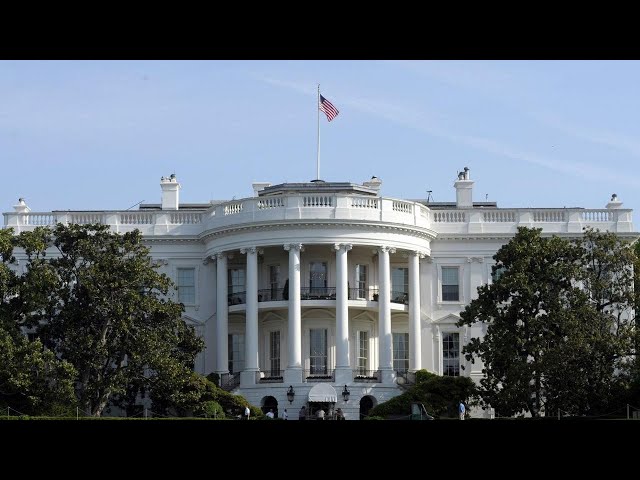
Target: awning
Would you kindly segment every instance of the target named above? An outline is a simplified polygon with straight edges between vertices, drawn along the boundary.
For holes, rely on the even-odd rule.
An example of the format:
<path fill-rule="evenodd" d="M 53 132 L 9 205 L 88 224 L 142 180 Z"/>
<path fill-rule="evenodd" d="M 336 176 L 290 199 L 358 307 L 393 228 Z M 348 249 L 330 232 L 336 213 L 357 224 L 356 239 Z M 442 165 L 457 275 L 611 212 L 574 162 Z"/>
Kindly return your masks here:
<path fill-rule="evenodd" d="M 335 390 L 330 384 L 326 383 L 319 383 L 312 388 L 309 393 L 309 402 L 337 402 L 337 395 Z"/>

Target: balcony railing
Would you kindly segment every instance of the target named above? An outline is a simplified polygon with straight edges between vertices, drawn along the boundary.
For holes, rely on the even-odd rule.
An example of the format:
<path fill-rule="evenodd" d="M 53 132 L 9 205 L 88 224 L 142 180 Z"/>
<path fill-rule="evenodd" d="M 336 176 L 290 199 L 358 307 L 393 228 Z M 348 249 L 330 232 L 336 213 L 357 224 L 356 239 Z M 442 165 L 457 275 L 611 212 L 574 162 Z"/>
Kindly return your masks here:
<path fill-rule="evenodd" d="M 253 197 L 231 201 L 196 211 L 77 211 L 28 212 L 18 211 L 4 213 L 5 226 L 13 227 L 16 233 L 26 230 L 32 230 L 38 226 L 77 223 L 81 224 L 98 223 L 110 226 L 113 231 L 124 232 L 138 228 L 145 235 L 195 235 L 210 229 L 218 229 L 245 223 L 305 220 L 332 220 L 385 222 L 431 229 L 443 233 L 514 233 L 518 226 L 539 227 L 550 233 L 581 233 L 585 226 L 616 232 L 629 232 L 633 230 L 631 209 L 538 208 L 520 209 L 476 208 L 431 209 L 419 203 L 389 198 L 337 194 L 333 195 L 286 195 L 274 197 Z"/>
<path fill-rule="evenodd" d="M 300 289 L 300 296 L 301 300 L 336 300 L 336 287 L 304 287 Z M 359 288 L 348 288 L 348 300 L 355 300 L 378 301 L 379 295 L 379 288 L 368 287 L 363 289 Z M 288 292 L 281 288 L 275 289 L 262 289 L 258 290 L 258 302 L 283 301 L 288 301 Z M 236 292 L 228 294 L 228 306 L 246 304 L 246 292 Z M 400 303 L 408 304 L 408 295 L 404 292 L 391 292 L 391 302 Z"/>
<path fill-rule="evenodd" d="M 397 383 L 402 384 L 407 384 L 411 385 L 416 383 L 416 372 L 410 372 L 406 370 L 396 370 Z"/>
<path fill-rule="evenodd" d="M 236 373 L 225 373 L 220 375 L 220 387 L 225 390 L 230 391 L 232 390 L 240 384 L 240 373 L 238 372 Z"/>
<path fill-rule="evenodd" d="M 257 379 L 259 383 L 283 383 L 283 376 L 284 370 L 267 370 L 263 371 L 257 372 Z"/>
<path fill-rule="evenodd" d="M 408 305 L 408 293 L 403 291 L 391 291 L 391 299 L 390 301 L 394 303 L 398 303 Z"/>
<path fill-rule="evenodd" d="M 378 370 L 357 369 L 353 371 L 353 378 L 354 382 L 367 383 L 379 383 L 381 378 Z"/>
<path fill-rule="evenodd" d="M 336 300 L 336 287 L 306 287 L 300 289 L 301 293 L 301 300 Z"/>
<path fill-rule="evenodd" d="M 229 306 L 233 305 L 244 304 L 246 303 L 246 292 L 234 292 L 236 293 L 232 293 L 228 294 L 228 304 Z"/>
<path fill-rule="evenodd" d="M 325 369 L 317 368 L 319 369 L 305 370 L 304 371 L 305 382 L 331 382 L 335 381 L 335 369 Z"/>
<path fill-rule="evenodd" d="M 349 288 L 348 292 L 348 296 L 349 300 L 357 300 L 378 301 L 378 288 L 367 287 L 365 288 Z"/>
<path fill-rule="evenodd" d="M 284 288 L 279 288 L 275 289 L 262 289 L 258 291 L 258 302 L 281 301 L 288 300 L 288 292 L 285 293 Z"/>

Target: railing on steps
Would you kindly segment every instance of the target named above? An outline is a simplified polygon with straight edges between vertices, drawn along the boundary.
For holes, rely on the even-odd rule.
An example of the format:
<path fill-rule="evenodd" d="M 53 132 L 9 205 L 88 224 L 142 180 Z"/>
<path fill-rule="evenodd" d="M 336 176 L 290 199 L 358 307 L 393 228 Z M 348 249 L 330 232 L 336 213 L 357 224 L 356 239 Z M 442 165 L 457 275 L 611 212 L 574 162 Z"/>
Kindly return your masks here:
<path fill-rule="evenodd" d="M 220 375 L 220 388 L 227 391 L 231 391 L 237 387 L 240 383 L 240 373 L 238 372 L 236 373 L 224 373 Z"/>

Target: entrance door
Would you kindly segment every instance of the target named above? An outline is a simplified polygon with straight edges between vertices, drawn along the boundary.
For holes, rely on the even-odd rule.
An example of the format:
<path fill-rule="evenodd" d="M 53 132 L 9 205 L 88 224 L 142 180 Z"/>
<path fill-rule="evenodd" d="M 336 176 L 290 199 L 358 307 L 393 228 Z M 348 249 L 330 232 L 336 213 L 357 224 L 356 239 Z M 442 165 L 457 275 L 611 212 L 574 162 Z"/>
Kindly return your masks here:
<path fill-rule="evenodd" d="M 371 397 L 369 396 L 365 396 L 361 399 L 360 404 L 360 420 L 362 420 L 366 417 L 368 416 L 369 412 L 373 407 L 373 401 Z"/>

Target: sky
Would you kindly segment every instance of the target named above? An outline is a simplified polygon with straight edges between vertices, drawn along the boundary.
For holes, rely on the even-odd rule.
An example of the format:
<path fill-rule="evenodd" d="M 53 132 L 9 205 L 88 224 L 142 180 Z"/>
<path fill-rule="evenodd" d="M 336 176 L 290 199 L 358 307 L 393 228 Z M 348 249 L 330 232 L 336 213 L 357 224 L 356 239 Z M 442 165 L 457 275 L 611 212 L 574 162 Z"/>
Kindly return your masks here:
<path fill-rule="evenodd" d="M 521 60 L 471 61 L 260 60 L 152 61 L 48 61 L 0 61 L 0 160 L 9 179 L 0 188 L 1 211 L 8 213 L 22 196 L 33 212 L 57 210 L 124 210 L 140 203 L 160 203 L 160 178 L 175 173 L 181 185 L 180 203 L 199 203 L 252 196 L 252 182 L 306 182 L 316 178 L 318 121 L 317 88 L 340 112 L 331 123 L 320 111 L 320 179 L 361 183 L 375 176 L 382 180 L 381 196 L 424 200 L 431 189 L 432 201 L 455 201 L 454 180 L 466 165 L 474 182 L 473 201 L 495 201 L 500 208 L 604 207 L 615 192 L 625 208 L 640 208 L 640 120 L 640 61 Z"/>

